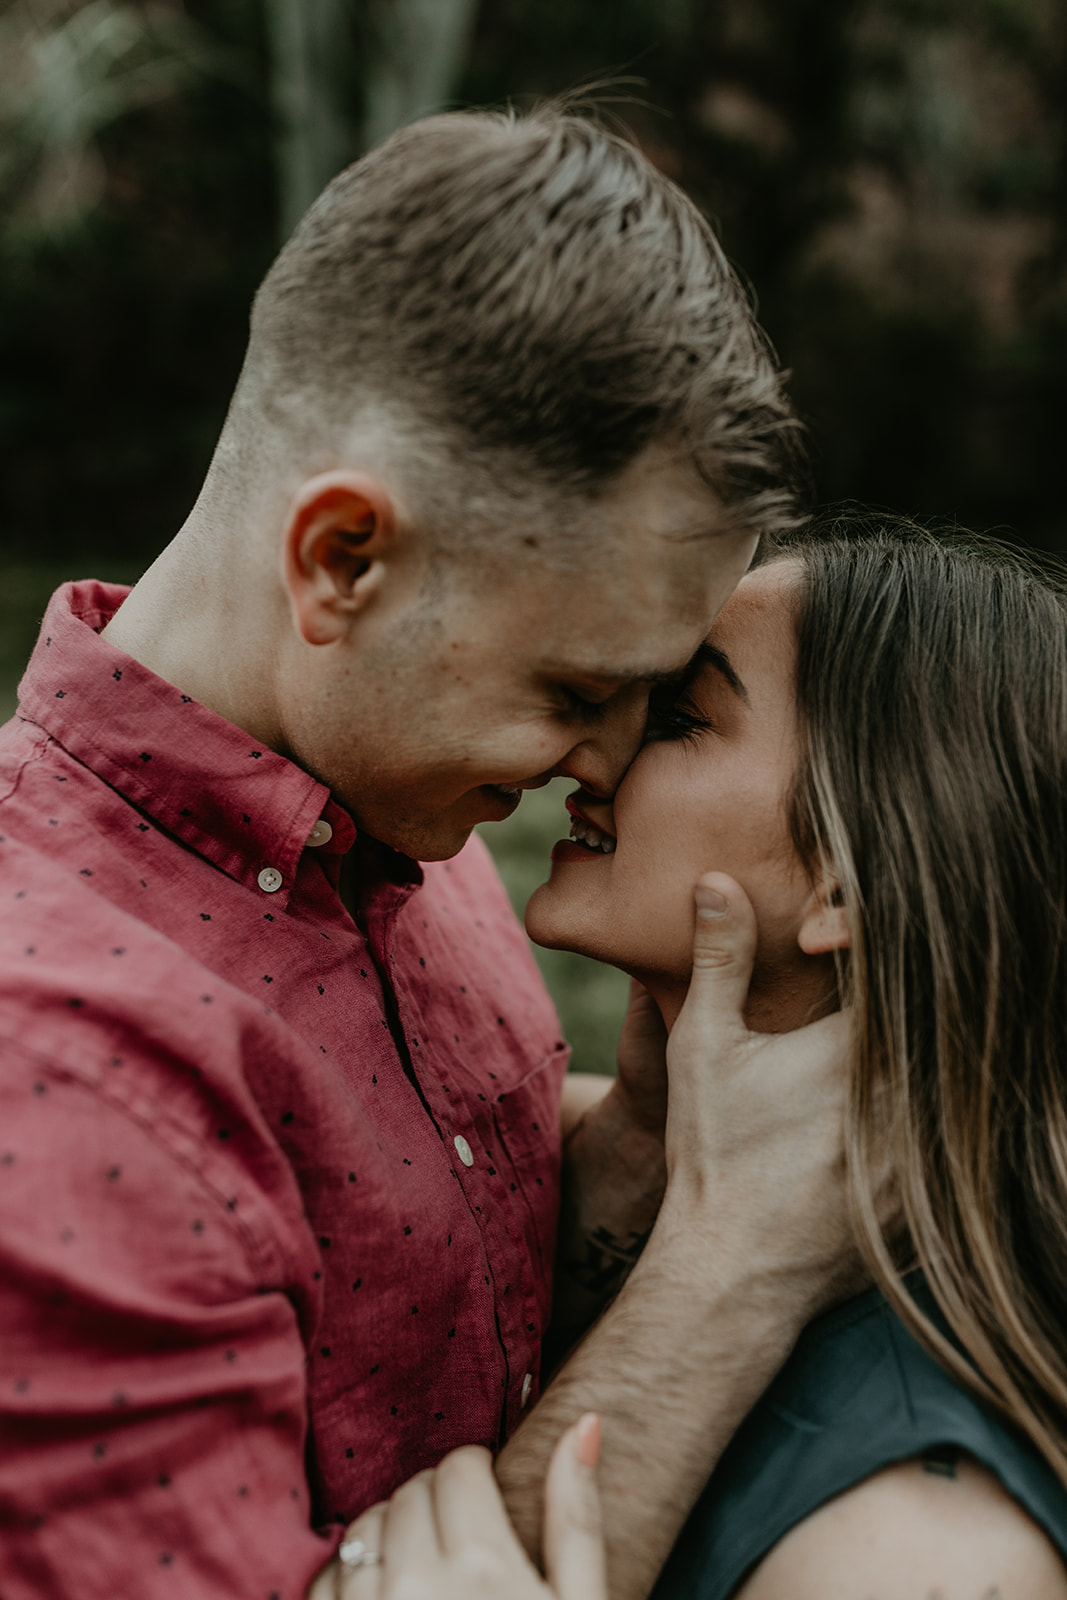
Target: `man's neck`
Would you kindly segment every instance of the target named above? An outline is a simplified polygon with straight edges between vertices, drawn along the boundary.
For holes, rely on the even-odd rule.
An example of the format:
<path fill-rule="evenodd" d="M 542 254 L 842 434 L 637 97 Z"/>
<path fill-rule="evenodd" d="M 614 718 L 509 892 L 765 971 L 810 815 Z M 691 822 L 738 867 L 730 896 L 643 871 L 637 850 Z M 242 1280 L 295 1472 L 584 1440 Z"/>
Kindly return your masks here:
<path fill-rule="evenodd" d="M 272 748 L 279 748 L 279 731 L 272 715 L 267 649 L 271 633 L 270 617 L 260 617 L 258 627 L 249 627 L 251 579 L 242 594 L 222 563 L 210 569 L 200 553 L 202 548 L 187 525 L 142 577 L 103 631 L 104 638 L 165 680 Z"/>

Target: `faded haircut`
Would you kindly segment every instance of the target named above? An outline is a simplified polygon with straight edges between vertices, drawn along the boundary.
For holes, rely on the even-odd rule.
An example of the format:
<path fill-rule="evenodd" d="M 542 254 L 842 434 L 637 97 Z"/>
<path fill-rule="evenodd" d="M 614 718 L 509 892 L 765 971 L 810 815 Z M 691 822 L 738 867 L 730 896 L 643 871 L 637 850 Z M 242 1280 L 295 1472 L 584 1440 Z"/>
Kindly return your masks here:
<path fill-rule="evenodd" d="M 238 427 L 270 428 L 314 453 L 314 440 L 345 438 L 360 419 L 387 418 L 394 434 L 404 434 L 433 492 L 413 496 L 440 531 L 476 537 L 478 522 L 499 527 L 500 496 L 510 494 L 514 509 L 532 496 L 593 498 L 651 443 L 661 440 L 692 465 L 728 508 L 730 522 L 772 537 L 793 524 L 804 451 L 776 361 L 710 226 L 686 196 L 626 141 L 583 116 L 546 105 L 531 114 L 461 113 L 438 116 L 410 125 L 333 180 L 284 246 L 255 298 L 247 360 L 232 416 Z"/>

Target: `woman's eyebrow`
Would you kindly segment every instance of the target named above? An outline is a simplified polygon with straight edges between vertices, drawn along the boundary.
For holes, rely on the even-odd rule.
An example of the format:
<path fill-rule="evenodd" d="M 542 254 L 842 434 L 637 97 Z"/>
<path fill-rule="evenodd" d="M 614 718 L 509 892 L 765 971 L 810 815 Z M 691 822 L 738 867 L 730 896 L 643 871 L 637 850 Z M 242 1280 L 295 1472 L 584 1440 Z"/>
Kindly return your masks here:
<path fill-rule="evenodd" d="M 694 671 L 705 666 L 711 666 L 718 672 L 732 690 L 746 705 L 749 701 L 748 692 L 725 651 L 706 640 L 698 649 L 693 658 L 690 671 Z"/>

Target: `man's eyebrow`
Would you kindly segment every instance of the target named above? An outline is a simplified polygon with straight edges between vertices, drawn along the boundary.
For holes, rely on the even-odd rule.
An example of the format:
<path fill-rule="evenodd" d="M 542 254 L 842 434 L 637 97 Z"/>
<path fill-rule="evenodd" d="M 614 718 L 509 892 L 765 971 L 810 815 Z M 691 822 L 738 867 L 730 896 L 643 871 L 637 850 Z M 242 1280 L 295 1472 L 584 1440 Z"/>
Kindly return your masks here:
<path fill-rule="evenodd" d="M 711 666 L 718 672 L 732 690 L 746 705 L 749 701 L 748 692 L 725 651 L 706 640 L 698 649 L 691 661 L 687 674 L 689 680 L 701 667 Z"/>

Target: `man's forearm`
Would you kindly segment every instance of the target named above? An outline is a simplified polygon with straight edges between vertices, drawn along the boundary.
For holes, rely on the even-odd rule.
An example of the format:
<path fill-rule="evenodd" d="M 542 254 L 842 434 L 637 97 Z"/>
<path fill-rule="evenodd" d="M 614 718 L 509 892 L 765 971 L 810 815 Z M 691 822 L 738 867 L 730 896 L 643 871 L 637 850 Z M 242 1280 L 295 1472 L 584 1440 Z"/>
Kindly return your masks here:
<path fill-rule="evenodd" d="M 498 1475 L 511 1516 L 528 1549 L 537 1554 L 541 1521 L 541 1488 L 552 1448 L 562 1431 L 586 1410 L 600 1413 L 604 1428 L 601 1477 L 612 1600 L 643 1600 L 711 1471 L 736 1428 L 785 1359 L 813 1306 L 801 1280 L 755 1277 L 724 1248 L 722 1272 L 716 1275 L 717 1240 L 706 1230 L 679 1231 L 668 1217 L 659 1226 L 616 1300 L 563 1366 L 534 1410 L 499 1458 Z"/>

